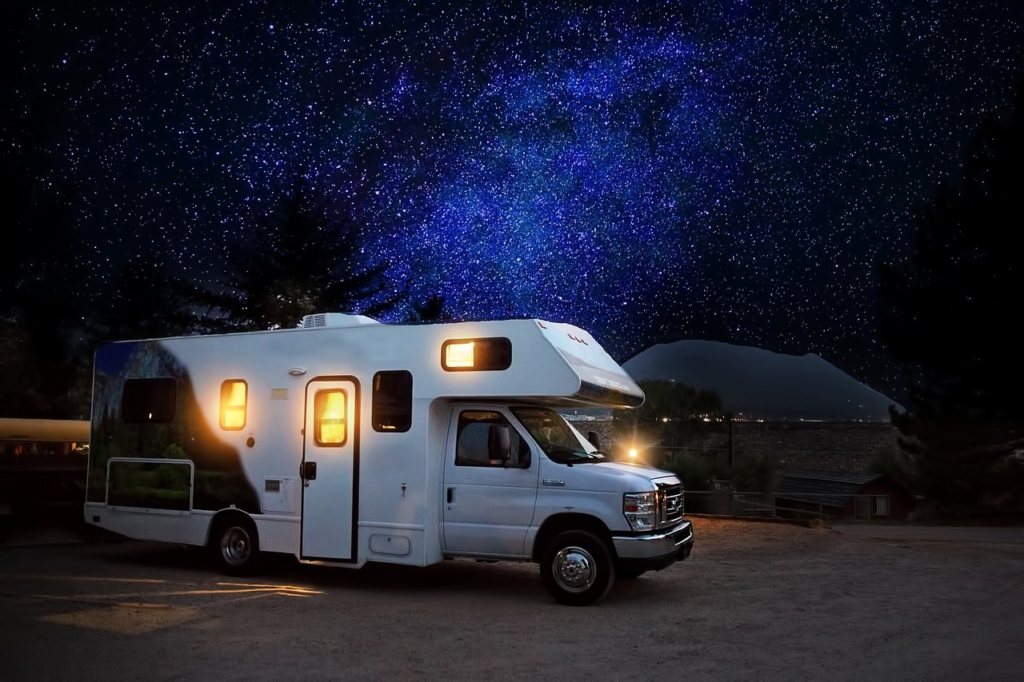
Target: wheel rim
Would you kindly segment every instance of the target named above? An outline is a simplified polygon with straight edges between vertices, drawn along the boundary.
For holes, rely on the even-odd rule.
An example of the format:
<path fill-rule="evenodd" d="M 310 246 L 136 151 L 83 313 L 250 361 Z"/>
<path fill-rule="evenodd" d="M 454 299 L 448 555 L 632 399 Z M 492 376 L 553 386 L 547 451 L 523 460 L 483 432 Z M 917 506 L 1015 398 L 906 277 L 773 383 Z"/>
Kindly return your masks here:
<path fill-rule="evenodd" d="M 243 529 L 236 526 L 226 530 L 221 539 L 221 551 L 222 555 L 227 562 L 232 565 L 240 565 L 245 563 L 249 559 L 251 552 L 251 545 L 249 534 Z"/>
<path fill-rule="evenodd" d="M 556 555 L 552 567 L 553 575 L 560 588 L 566 591 L 576 593 L 585 591 L 593 584 L 596 577 L 596 563 L 593 557 L 586 549 L 576 546 L 572 546 L 561 549 Z"/>

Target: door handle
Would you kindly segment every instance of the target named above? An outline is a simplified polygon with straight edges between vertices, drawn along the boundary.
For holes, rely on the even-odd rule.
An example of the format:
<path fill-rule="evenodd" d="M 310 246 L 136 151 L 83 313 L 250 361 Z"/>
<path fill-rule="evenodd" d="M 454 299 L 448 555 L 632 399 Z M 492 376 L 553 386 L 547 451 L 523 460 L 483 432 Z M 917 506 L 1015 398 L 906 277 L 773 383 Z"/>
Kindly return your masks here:
<path fill-rule="evenodd" d="M 447 503 L 450 503 L 449 504 L 453 502 L 454 494 L 454 489 L 450 487 L 448 488 L 447 489 Z"/>
<path fill-rule="evenodd" d="M 303 462 L 300 468 L 300 476 L 306 481 L 315 480 L 317 476 L 317 462 Z"/>

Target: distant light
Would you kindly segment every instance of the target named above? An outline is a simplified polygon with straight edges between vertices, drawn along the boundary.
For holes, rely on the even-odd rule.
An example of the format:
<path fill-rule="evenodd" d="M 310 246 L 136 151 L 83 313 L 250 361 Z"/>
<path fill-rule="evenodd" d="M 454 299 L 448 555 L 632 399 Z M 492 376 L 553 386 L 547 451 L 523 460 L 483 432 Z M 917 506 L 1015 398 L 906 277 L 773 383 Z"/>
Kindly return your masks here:
<path fill-rule="evenodd" d="M 634 459 L 638 456 L 638 452 L 636 448 L 630 448 L 628 452 L 629 456 Z"/>

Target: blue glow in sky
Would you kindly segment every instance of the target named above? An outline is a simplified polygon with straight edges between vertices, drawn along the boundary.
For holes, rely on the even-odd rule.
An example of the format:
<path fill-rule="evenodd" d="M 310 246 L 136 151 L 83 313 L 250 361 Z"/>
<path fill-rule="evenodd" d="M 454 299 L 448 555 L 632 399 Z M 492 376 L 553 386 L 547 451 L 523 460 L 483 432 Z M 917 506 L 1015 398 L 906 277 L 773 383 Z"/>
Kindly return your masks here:
<path fill-rule="evenodd" d="M 389 261 L 395 290 L 408 286 L 417 301 L 440 292 L 457 318 L 538 317 L 573 322 L 590 330 L 621 360 L 665 337 L 708 338 L 792 352 L 816 352 L 861 379 L 888 390 L 895 374 L 880 354 L 875 327 L 875 263 L 906 252 L 913 208 L 931 198 L 940 179 L 956 175 L 966 143 L 985 115 L 1007 111 L 1015 72 L 1024 69 L 1024 10 L 1014 3 L 916 0 L 881 2 L 449 2 L 387 3 L 357 2 L 120 3 L 14 2 L 17 75 L 12 110 L 23 113 L 42 102 L 50 107 L 46 162 L 31 168 L 40 184 L 73 180 L 80 187 L 79 220 L 91 238 L 91 259 L 101 264 L 153 246 L 183 271 L 202 276 L 220 269 L 224 242 L 268 208 L 300 165 L 366 228 L 367 257 Z"/>

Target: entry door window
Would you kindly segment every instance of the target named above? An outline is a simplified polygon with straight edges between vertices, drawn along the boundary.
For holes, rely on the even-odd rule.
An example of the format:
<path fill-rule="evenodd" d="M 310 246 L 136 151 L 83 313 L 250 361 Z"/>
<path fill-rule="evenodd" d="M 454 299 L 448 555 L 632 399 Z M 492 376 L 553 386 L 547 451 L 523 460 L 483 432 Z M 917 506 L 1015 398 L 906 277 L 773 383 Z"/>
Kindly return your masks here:
<path fill-rule="evenodd" d="M 460 466 L 528 469 L 530 465 L 530 452 L 528 446 L 515 429 L 501 413 L 492 411 L 467 411 L 460 412 L 459 418 L 455 465 Z"/>
<path fill-rule="evenodd" d="M 346 438 L 346 392 L 340 389 L 317 390 L 314 401 L 314 425 L 315 441 L 318 446 L 337 447 L 344 445 Z"/>

